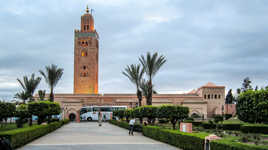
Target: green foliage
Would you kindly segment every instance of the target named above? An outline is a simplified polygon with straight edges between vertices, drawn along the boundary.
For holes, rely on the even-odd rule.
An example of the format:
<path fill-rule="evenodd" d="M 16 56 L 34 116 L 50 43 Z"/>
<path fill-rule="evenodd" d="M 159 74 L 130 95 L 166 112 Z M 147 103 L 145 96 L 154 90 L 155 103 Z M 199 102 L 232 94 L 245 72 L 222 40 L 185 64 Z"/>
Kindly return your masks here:
<path fill-rule="evenodd" d="M 225 104 L 233 104 L 235 100 L 234 96 L 232 94 L 232 90 L 231 88 L 228 92 L 227 96 L 226 94 Z"/>
<path fill-rule="evenodd" d="M 250 144 L 246 144 L 234 141 L 235 140 L 231 140 L 224 138 L 220 140 L 215 140 L 210 142 L 210 146 L 212 150 L 268 150 L 268 147 L 263 145 L 264 146 L 259 146 Z"/>
<path fill-rule="evenodd" d="M 234 124 L 234 123 L 229 124 L 226 123 L 222 124 L 222 129 L 227 130 L 240 130 L 241 129 L 241 125 L 243 125 L 238 123 Z"/>
<path fill-rule="evenodd" d="M 177 121 L 181 121 L 186 118 L 188 117 L 189 112 L 189 108 L 187 107 L 171 105 L 161 105 L 163 106 L 159 107 L 158 112 L 158 118 L 166 118 L 170 120 L 170 121 L 173 125 L 173 129 L 175 129 L 175 124 L 176 126 Z"/>
<path fill-rule="evenodd" d="M 245 122 L 256 123 L 268 122 L 268 89 L 260 89 L 262 90 L 255 91 L 251 90 L 247 90 L 239 95 L 237 102 L 236 108 L 237 110 L 237 114 L 239 119 Z"/>
<path fill-rule="evenodd" d="M 32 102 L 28 104 L 28 109 L 31 114 L 34 115 L 38 116 L 38 124 L 42 124 L 40 123 L 44 122 L 45 118 L 52 115 L 56 115 L 60 114 L 61 109 L 59 104 L 55 102 L 45 101 L 39 101 L 37 102 Z"/>
<path fill-rule="evenodd" d="M 25 104 L 25 97 L 20 97 L 23 96 L 27 96 L 27 100 L 28 99 L 31 101 L 35 100 L 33 99 L 33 95 L 35 91 L 35 90 L 39 84 L 41 80 L 40 76 L 35 78 L 35 74 L 33 73 L 29 79 L 26 75 L 25 77 L 24 75 L 23 80 L 17 79 L 17 80 L 23 89 L 24 93 L 19 93 L 14 96 L 17 97 L 23 100 Z"/>
<path fill-rule="evenodd" d="M 241 127 L 241 131 L 245 133 L 259 133 L 268 134 L 268 125 L 260 124 L 248 124 L 246 125 L 242 125 Z"/>
<path fill-rule="evenodd" d="M 232 114 L 224 114 L 225 121 L 226 120 L 227 120 L 231 118 L 232 118 Z"/>
<path fill-rule="evenodd" d="M 182 149 L 187 150 L 202 150 L 204 149 L 204 145 L 205 137 L 209 134 L 205 133 L 186 133 L 178 131 L 166 129 L 163 129 L 159 127 L 153 126 L 144 126 L 143 129 L 143 135 L 154 139 L 163 142 L 170 144 Z"/>
<path fill-rule="evenodd" d="M 223 116 L 221 115 L 215 115 L 213 116 L 215 124 L 216 123 L 224 121 L 223 120 Z"/>
<path fill-rule="evenodd" d="M 133 116 L 132 109 L 128 109 L 124 111 L 124 115 L 127 121 L 129 121 L 129 118 L 133 118 Z"/>
<path fill-rule="evenodd" d="M 44 90 L 38 90 L 38 95 L 40 100 L 43 101 L 45 98 L 46 91 Z"/>
<path fill-rule="evenodd" d="M 142 77 L 143 77 L 144 71 L 141 67 L 140 64 L 136 65 L 132 64 L 132 65 L 129 66 L 129 65 L 126 67 L 124 72 L 122 72 L 132 83 L 136 85 L 137 95 L 139 102 L 139 106 L 141 106 L 142 96 L 140 89 L 140 85 Z"/>
<path fill-rule="evenodd" d="M 41 70 L 39 71 L 41 75 L 45 78 L 46 83 L 49 85 L 50 89 L 50 101 L 54 102 L 54 92 L 53 94 L 54 89 L 61 78 L 63 74 L 63 70 L 62 68 L 58 68 L 56 65 L 52 64 L 51 66 L 46 66 L 45 68 L 45 72 L 44 72 Z"/>
<path fill-rule="evenodd" d="M 216 124 L 214 124 L 211 120 L 208 124 L 207 122 L 202 122 L 202 125 L 201 126 L 206 129 L 215 129 L 216 128 Z"/>
<path fill-rule="evenodd" d="M 127 122 L 123 121 L 109 120 L 110 123 L 118 126 L 122 128 L 129 129 L 129 124 Z M 142 128 L 143 126 L 139 124 L 135 124 L 134 127 L 134 131 L 138 132 L 142 132 Z"/>
<path fill-rule="evenodd" d="M 152 80 L 153 78 L 166 61 L 166 58 L 162 55 L 158 56 L 158 53 L 151 54 L 149 51 L 146 56 L 146 57 L 142 55 L 141 56 L 139 59 L 139 60 L 143 67 L 143 69 L 147 76 L 148 82 L 148 94 L 146 99 L 147 105 L 152 105 L 152 99 L 153 89 L 153 85 Z"/>
<path fill-rule="evenodd" d="M 25 128 L 16 129 L 8 131 L 2 132 L 0 133 L 0 137 L 7 137 L 11 142 L 11 144 L 12 148 L 16 148 L 24 145 L 34 140 L 35 139 L 51 132 L 62 126 L 64 124 L 69 123 L 67 122 L 69 121 L 65 120 L 60 122 L 56 122 L 46 125 L 38 125 Z"/>
<path fill-rule="evenodd" d="M 3 119 L 7 119 L 9 117 L 13 117 L 16 109 L 15 104 L 10 103 L 6 102 L 1 102 L 0 100 L 0 122 L 4 121 L 3 120 Z"/>
<path fill-rule="evenodd" d="M 27 118 L 31 117 L 31 115 L 28 110 L 28 105 L 24 104 L 20 104 L 22 105 L 17 106 L 15 114 L 16 118 L 17 116 L 18 118 L 16 121 L 17 126 L 18 128 L 22 128 L 24 123 L 28 122 L 27 121 Z"/>
<path fill-rule="evenodd" d="M 148 120 L 150 124 L 154 122 L 155 118 L 159 117 L 158 116 L 158 107 L 149 105 L 145 106 L 144 106 L 140 108 L 141 114 L 142 112 L 142 116 L 148 118 Z"/>

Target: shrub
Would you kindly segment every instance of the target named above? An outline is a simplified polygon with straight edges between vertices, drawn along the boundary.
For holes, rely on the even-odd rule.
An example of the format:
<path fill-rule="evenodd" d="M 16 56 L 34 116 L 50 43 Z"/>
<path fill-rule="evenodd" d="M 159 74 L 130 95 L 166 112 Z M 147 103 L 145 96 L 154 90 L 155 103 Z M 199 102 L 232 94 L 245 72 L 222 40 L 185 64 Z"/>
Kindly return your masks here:
<path fill-rule="evenodd" d="M 29 112 L 31 112 L 32 115 L 34 115 L 38 116 L 38 124 L 40 124 L 45 121 L 45 118 L 50 116 L 52 115 L 56 115 L 60 114 L 61 109 L 59 104 L 57 102 L 43 101 L 39 101 L 37 102 L 32 102 L 28 104 L 28 108 Z"/>
<path fill-rule="evenodd" d="M 154 126 L 144 126 L 143 129 L 143 135 L 154 139 L 163 142 L 170 144 L 185 150 L 203 150 L 204 148 L 204 146 L 205 136 L 209 135 L 206 133 L 185 133 L 183 132 L 166 129 L 162 129 L 158 127 Z"/>
<path fill-rule="evenodd" d="M 0 136 L 8 138 L 11 143 L 12 148 L 16 148 L 24 145 L 32 141 L 37 138 L 42 136 L 55 130 L 63 125 L 64 124 L 69 122 L 66 119 L 65 121 L 55 122 L 52 123 L 47 125 L 37 125 L 29 127 L 17 129 L 11 130 L 4 132 L 0 133 Z"/>
<path fill-rule="evenodd" d="M 216 123 L 224 121 L 223 120 L 223 116 L 221 115 L 214 115 L 213 119 L 214 117 L 214 120 L 215 124 Z"/>
<path fill-rule="evenodd" d="M 30 118 L 31 116 L 28 110 L 28 106 L 26 104 L 22 104 L 17 107 L 15 112 L 15 116 L 19 118 L 16 120 L 16 123 L 18 128 L 22 128 L 23 124 L 27 122 L 27 118 Z"/>
<path fill-rule="evenodd" d="M 216 124 L 215 124 L 212 122 L 208 123 L 204 122 L 202 122 L 202 127 L 206 129 L 215 129 L 216 128 Z"/>
<path fill-rule="evenodd" d="M 157 119 L 158 113 L 158 107 L 154 106 L 150 106 L 148 105 L 146 106 L 140 107 L 140 109 L 142 116 L 148 118 L 148 122 L 151 124 L 154 123 L 155 119 L 156 117 Z"/>
<path fill-rule="evenodd" d="M 131 119 L 133 116 L 132 109 L 128 109 L 124 111 L 124 115 L 128 123 L 130 117 Z"/>
<path fill-rule="evenodd" d="M 188 117 L 189 109 L 188 107 L 179 106 L 173 105 L 163 105 L 159 107 L 158 112 L 158 118 L 164 118 L 169 119 L 173 126 L 173 128 L 174 130 L 177 122 L 177 121 L 181 121 L 186 118 Z"/>
<path fill-rule="evenodd" d="M 126 129 L 129 129 L 129 124 L 127 122 L 123 121 L 109 120 L 110 123 L 118 126 Z M 136 124 L 134 126 L 134 131 L 138 132 L 142 132 L 142 125 Z"/>
<path fill-rule="evenodd" d="M 137 107 L 133 109 L 133 115 L 135 118 L 139 118 L 141 124 L 143 119 L 143 114 L 141 112 L 141 107 Z"/>
<path fill-rule="evenodd" d="M 241 131 L 245 133 L 259 133 L 268 134 L 268 125 L 260 124 L 253 124 L 251 125 L 242 125 L 241 127 Z"/>
<path fill-rule="evenodd" d="M 242 124 L 236 123 L 237 124 L 231 123 L 229 124 L 225 123 L 221 125 L 223 126 L 221 128 L 225 130 L 240 130 Z"/>
<path fill-rule="evenodd" d="M 225 121 L 226 120 L 227 120 L 231 118 L 232 118 L 232 114 L 224 114 Z"/>
<path fill-rule="evenodd" d="M 13 117 L 16 109 L 15 105 L 11 103 L 1 102 L 0 100 L 0 123 L 4 120 L 2 119 L 7 119 L 9 117 Z"/>
<path fill-rule="evenodd" d="M 210 142 L 210 146 L 211 150 L 268 150 L 268 147 L 266 146 L 260 146 L 245 144 L 243 143 L 233 142 L 229 140 L 223 139 L 219 140 L 215 140 Z"/>
<path fill-rule="evenodd" d="M 268 122 L 268 100 L 267 102 L 268 96 L 268 89 L 262 89 L 260 90 L 255 91 L 251 90 L 248 90 L 240 94 L 238 98 L 236 106 L 238 118 L 243 121 L 245 122 L 256 123 L 261 123 Z"/>

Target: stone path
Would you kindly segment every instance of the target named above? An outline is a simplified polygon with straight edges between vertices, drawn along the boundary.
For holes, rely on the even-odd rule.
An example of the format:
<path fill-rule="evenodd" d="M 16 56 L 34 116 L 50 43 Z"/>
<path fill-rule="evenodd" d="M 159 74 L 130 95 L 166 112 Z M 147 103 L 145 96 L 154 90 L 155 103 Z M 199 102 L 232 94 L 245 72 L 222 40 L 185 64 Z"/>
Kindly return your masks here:
<path fill-rule="evenodd" d="M 87 122 L 85 123 L 70 123 L 59 129 L 30 143 L 23 147 L 19 148 L 19 150 L 180 150 L 174 147 L 151 139 L 143 136 L 141 133 L 134 133 L 134 136 L 129 136 L 127 130 L 115 126 L 108 123 L 104 123 L 102 127 L 98 127 L 96 122 Z"/>

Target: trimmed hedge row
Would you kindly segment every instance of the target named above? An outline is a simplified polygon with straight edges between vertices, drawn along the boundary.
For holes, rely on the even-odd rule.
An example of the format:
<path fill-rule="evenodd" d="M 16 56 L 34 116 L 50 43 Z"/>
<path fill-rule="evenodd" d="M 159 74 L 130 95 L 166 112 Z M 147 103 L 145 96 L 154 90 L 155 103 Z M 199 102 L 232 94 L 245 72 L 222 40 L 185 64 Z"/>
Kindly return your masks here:
<path fill-rule="evenodd" d="M 204 149 L 204 145 L 205 137 L 209 135 L 206 133 L 186 133 L 174 130 L 164 129 L 159 128 L 161 127 L 151 126 L 143 126 L 143 135 L 144 135 L 153 139 L 173 145 L 184 150 L 202 150 Z"/>
<path fill-rule="evenodd" d="M 24 145 L 32 141 L 37 138 L 42 136 L 55 130 L 59 128 L 63 125 L 68 123 L 70 121 L 68 120 L 62 120 L 64 121 L 55 122 L 45 125 L 37 125 L 30 127 L 23 128 L 11 130 L 0 133 L 0 136 L 8 138 L 11 143 L 12 148 L 16 148 Z"/>
<path fill-rule="evenodd" d="M 118 126 L 126 129 L 129 129 L 129 124 L 127 122 L 114 120 L 109 120 L 110 123 Z M 138 132 L 142 132 L 142 125 L 139 125 L 135 124 L 134 127 L 134 131 Z"/>
<path fill-rule="evenodd" d="M 217 124 L 219 125 L 219 129 L 228 130 L 235 130 L 239 131 L 239 130 L 245 133 L 257 133 L 268 134 L 268 125 L 260 124 L 245 124 L 245 125 L 238 123 L 232 123 L 226 124 L 227 123 L 223 124 Z M 204 122 L 201 124 L 203 128 L 208 129 L 214 129 L 216 128 L 216 124 L 206 123 Z"/>
<path fill-rule="evenodd" d="M 224 140 L 218 140 L 212 141 L 210 142 L 210 146 L 211 150 L 268 150 L 268 147 L 263 145 L 262 146 L 250 145 L 236 142 L 232 142 L 227 140 L 222 139 Z"/>
<path fill-rule="evenodd" d="M 245 133 L 259 133 L 268 134 L 268 125 L 256 124 L 254 125 L 245 125 L 241 126 L 241 131 Z"/>

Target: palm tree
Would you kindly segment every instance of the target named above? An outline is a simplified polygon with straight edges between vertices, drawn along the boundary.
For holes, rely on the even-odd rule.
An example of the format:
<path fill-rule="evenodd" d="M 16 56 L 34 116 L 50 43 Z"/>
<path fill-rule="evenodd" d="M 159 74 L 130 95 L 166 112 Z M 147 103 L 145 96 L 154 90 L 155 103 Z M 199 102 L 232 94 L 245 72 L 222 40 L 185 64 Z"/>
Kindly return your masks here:
<path fill-rule="evenodd" d="M 140 63 L 141 63 L 146 74 L 148 79 L 148 96 L 147 105 L 152 105 L 152 101 L 153 87 L 152 81 L 153 77 L 154 77 L 161 67 L 166 61 L 166 58 L 162 55 L 158 57 L 158 53 L 154 53 L 152 56 L 148 51 L 146 58 L 142 55 L 139 59 Z"/>
<path fill-rule="evenodd" d="M 49 85 L 50 89 L 50 101 L 54 102 L 54 95 L 53 93 L 54 89 L 58 82 L 61 78 L 63 74 L 63 70 L 62 68 L 58 68 L 56 65 L 52 64 L 51 66 L 46 66 L 45 68 L 45 72 L 44 72 L 41 70 L 39 71 L 41 75 L 45 78 L 46 83 Z"/>
<path fill-rule="evenodd" d="M 38 93 L 40 101 L 43 101 L 45 98 L 46 91 L 44 90 L 38 90 Z"/>
<path fill-rule="evenodd" d="M 140 65 L 136 65 L 132 64 L 132 65 L 129 66 L 129 65 L 124 69 L 126 70 L 122 72 L 132 83 L 136 85 L 136 88 L 137 92 L 136 92 L 139 103 L 139 106 L 143 105 L 141 104 L 142 98 L 142 93 L 140 89 L 140 83 L 144 73 L 144 71 L 141 67 Z"/>
<path fill-rule="evenodd" d="M 35 78 L 35 74 L 33 73 L 29 79 L 27 78 L 29 77 L 25 76 L 24 75 L 23 80 L 17 79 L 17 80 L 20 84 L 23 89 L 23 92 L 19 93 L 21 94 L 16 94 L 16 95 L 21 97 L 22 98 L 26 100 L 29 99 L 30 101 L 34 100 L 33 97 L 33 95 L 35 91 L 41 80 L 41 78 L 39 77 Z"/>
<path fill-rule="evenodd" d="M 20 99 L 24 102 L 22 103 L 25 104 L 27 99 L 30 97 L 25 91 L 23 91 L 15 94 L 15 98 Z"/>

